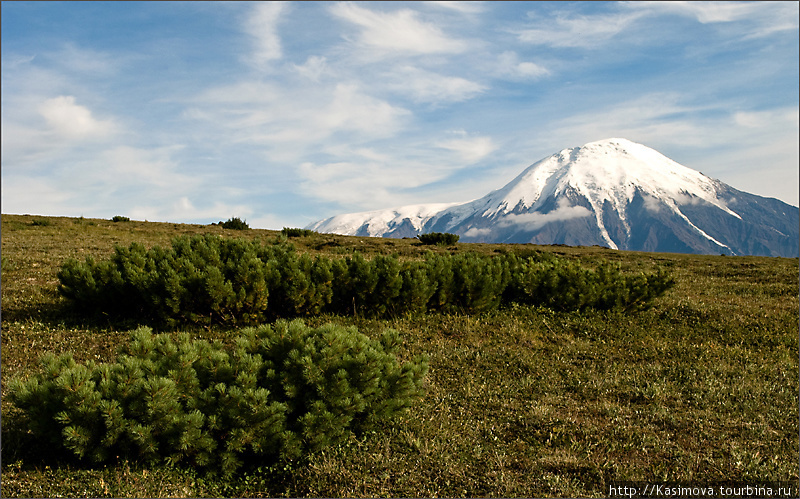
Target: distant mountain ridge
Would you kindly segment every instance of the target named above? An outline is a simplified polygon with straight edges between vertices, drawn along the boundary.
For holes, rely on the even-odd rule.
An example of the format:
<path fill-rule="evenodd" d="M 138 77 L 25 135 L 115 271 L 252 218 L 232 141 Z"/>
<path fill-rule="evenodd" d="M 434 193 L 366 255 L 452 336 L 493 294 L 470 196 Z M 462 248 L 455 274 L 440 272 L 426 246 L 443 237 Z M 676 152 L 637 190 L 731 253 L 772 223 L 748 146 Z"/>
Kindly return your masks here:
<path fill-rule="evenodd" d="M 677 163 L 649 147 L 621 138 L 612 138 L 561 151 L 533 164 L 505 186 L 473 201 L 465 203 L 424 204 L 360 213 L 339 215 L 311 224 L 307 228 L 320 232 L 379 237 L 409 237 L 428 232 L 448 232 L 459 234 L 464 242 L 474 242 L 597 245 L 626 250 L 709 254 L 754 255 L 793 257 L 800 255 L 800 209 L 778 200 L 746 193 Z"/>

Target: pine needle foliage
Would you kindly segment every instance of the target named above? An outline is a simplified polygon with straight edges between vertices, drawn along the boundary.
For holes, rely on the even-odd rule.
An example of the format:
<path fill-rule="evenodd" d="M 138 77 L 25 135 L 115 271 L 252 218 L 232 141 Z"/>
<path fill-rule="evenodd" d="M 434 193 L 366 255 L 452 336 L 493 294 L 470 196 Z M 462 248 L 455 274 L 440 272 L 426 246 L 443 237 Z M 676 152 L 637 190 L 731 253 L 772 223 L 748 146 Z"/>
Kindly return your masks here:
<path fill-rule="evenodd" d="M 307 229 L 295 228 L 284 227 L 281 232 L 281 234 L 288 238 L 299 237 L 308 237 L 316 234 L 316 232 L 312 230 Z"/>
<path fill-rule="evenodd" d="M 341 260 L 299 253 L 282 237 L 271 243 L 206 235 L 174 238 L 171 248 L 146 248 L 135 242 L 127 248 L 117 246 L 111 260 L 96 262 L 92 259 L 66 261 L 58 274 L 60 292 L 82 311 L 167 325 L 190 324 L 254 325 L 280 318 L 300 317 L 328 313 L 381 318 L 428 312 L 480 314 L 510 303 L 532 304 L 557 310 L 610 309 L 629 310 L 646 308 L 675 284 L 673 279 L 661 269 L 651 274 L 627 274 L 611 264 L 602 263 L 592 270 L 574 261 L 544 253 L 522 256 L 511 253 L 493 256 L 472 253 L 446 254 L 427 252 L 423 260 L 402 261 L 395 255 L 375 255 L 369 260 L 358 252 Z"/>
<path fill-rule="evenodd" d="M 388 329 L 379 340 L 372 340 L 353 327 L 329 325 L 311 329 L 299 321 L 279 321 L 273 326 L 243 329 L 231 348 L 201 340 L 190 340 L 187 334 L 179 334 L 175 340 L 167 334 L 154 335 L 146 326 L 133 331 L 130 343 L 121 348 L 116 362 L 77 364 L 70 354 L 43 356 L 39 372 L 26 381 L 12 380 L 9 386 L 9 399 L 24 412 L 30 430 L 41 445 L 60 446 L 89 462 L 102 463 L 117 455 L 149 462 L 183 463 L 231 475 L 244 464 L 289 462 L 343 441 L 354 432 L 362 432 L 412 406 L 421 395 L 429 361 L 423 356 L 402 364 L 397 360 L 398 332 Z"/>
<path fill-rule="evenodd" d="M 561 311 L 582 310 L 589 308 L 600 310 L 638 310 L 650 307 L 654 299 L 662 295 L 676 283 L 662 268 L 651 274 L 623 274 L 617 266 L 604 262 L 593 270 L 581 267 L 578 263 L 564 259 L 549 258 L 542 260 L 531 259 L 514 262 L 509 286 L 505 291 L 507 301 L 526 304 L 534 304 Z"/>
<path fill-rule="evenodd" d="M 225 229 L 238 230 L 249 230 L 250 228 L 246 221 L 238 217 L 233 217 L 224 222 L 219 222 L 219 225 Z"/>
<path fill-rule="evenodd" d="M 435 245 L 448 246 L 455 245 L 458 241 L 460 237 L 459 235 L 450 233 L 444 233 L 435 232 L 431 233 L 421 234 L 416 237 L 423 245 Z"/>

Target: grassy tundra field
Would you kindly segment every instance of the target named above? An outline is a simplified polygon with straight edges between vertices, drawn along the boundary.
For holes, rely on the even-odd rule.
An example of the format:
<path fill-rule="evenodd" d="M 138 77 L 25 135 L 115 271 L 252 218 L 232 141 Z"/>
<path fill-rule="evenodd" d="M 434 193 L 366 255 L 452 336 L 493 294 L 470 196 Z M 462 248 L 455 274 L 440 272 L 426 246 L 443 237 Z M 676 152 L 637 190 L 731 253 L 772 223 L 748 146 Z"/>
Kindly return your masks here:
<path fill-rule="evenodd" d="M 515 305 L 480 315 L 427 314 L 380 320 L 349 316 L 315 316 L 304 320 L 310 326 L 332 323 L 356 327 L 372 338 L 391 327 L 401 333 L 400 357 L 409 358 L 424 353 L 431 357 L 424 398 L 401 416 L 368 433 L 284 467 L 251 465 L 229 480 L 168 464 L 155 467 L 119 458 L 99 467 L 63 458 L 31 441 L 19 413 L 5 393 L 8 379 L 32 376 L 43 353 L 72 352 L 76 360 L 110 362 L 136 325 L 86 319 L 69 312 L 57 290 L 59 268 L 68 257 L 108 259 L 116 245 L 168 246 L 175 235 L 204 234 L 274 240 L 280 232 L 260 230 L 235 231 L 212 226 L 11 215 L 2 215 L 2 496 L 184 497 L 225 496 L 417 497 L 422 496 L 605 496 L 611 480 L 715 482 L 725 480 L 798 481 L 798 259 L 708 256 L 625 252 L 599 248 L 535 247 L 591 266 L 606 259 L 631 272 L 667 269 L 677 283 L 648 310 L 633 312 L 555 312 L 548 309 Z M 298 251 L 329 256 L 396 254 L 403 258 L 418 258 L 429 248 L 414 240 L 395 240 L 314 234 L 290 239 Z M 460 243 L 449 247 L 433 247 L 434 252 L 497 254 L 531 247 Z M 219 327 L 180 328 L 195 338 L 227 340 L 233 332 Z"/>

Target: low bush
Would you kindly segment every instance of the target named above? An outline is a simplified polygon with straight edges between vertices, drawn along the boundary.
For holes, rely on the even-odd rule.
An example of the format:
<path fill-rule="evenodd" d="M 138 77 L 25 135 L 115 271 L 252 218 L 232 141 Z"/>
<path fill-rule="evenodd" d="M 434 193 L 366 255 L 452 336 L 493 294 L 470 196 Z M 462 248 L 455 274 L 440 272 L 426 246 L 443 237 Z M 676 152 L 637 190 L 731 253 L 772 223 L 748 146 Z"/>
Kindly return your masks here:
<path fill-rule="evenodd" d="M 166 334 L 154 335 L 148 327 L 133 331 L 131 343 L 122 348 L 115 364 L 77 364 L 69 354 L 43 356 L 39 373 L 26 381 L 12 380 L 8 389 L 9 399 L 23 411 L 29 429 L 42 446 L 62 447 L 81 459 L 100 464 L 118 455 L 150 462 L 184 463 L 232 474 L 246 463 L 290 461 L 341 442 L 353 432 L 361 432 L 411 406 L 422 393 L 422 383 L 428 367 L 426 356 L 401 364 L 395 356 L 399 335 L 390 329 L 378 340 L 372 340 L 354 329 L 331 325 L 308 329 L 301 321 L 280 321 L 274 325 L 242 330 L 232 349 L 202 340 L 190 340 L 187 334 L 177 335 L 176 341 Z"/>
<path fill-rule="evenodd" d="M 439 233 L 435 232 L 433 233 L 421 234 L 416 237 L 425 245 L 440 245 L 447 246 L 456 244 L 460 237 L 459 235 L 448 233 Z"/>
<path fill-rule="evenodd" d="M 585 268 L 575 262 L 544 253 L 521 257 L 511 253 L 491 257 L 468 253 L 455 255 L 427 253 L 423 261 L 401 261 L 396 256 L 376 255 L 370 261 L 358 253 L 339 260 L 296 253 L 293 246 L 279 239 L 272 244 L 207 235 L 175 238 L 171 249 L 157 247 L 147 250 L 136 242 L 128 248 L 117 247 L 111 259 L 103 262 L 66 260 L 58 274 L 60 292 L 83 311 L 170 325 L 182 323 L 244 325 L 257 324 L 277 318 L 315 315 L 320 313 L 351 314 L 380 318 L 430 311 L 477 313 L 493 310 L 506 303 L 520 303 L 543 306 L 558 310 L 607 309 L 629 310 L 647 307 L 674 284 L 672 278 L 662 270 L 652 274 L 625 274 L 617 267 L 604 263 L 594 270 Z"/>
<path fill-rule="evenodd" d="M 305 237 L 310 236 L 316 234 L 316 232 L 312 230 L 296 228 L 292 228 L 284 227 L 281 232 L 285 236 L 290 238 L 293 237 Z"/>
<path fill-rule="evenodd" d="M 267 281 L 277 270 L 268 265 L 269 258 L 264 257 L 265 248 L 257 243 L 239 239 L 228 239 L 207 235 L 192 237 L 178 237 L 173 240 L 172 248 L 164 249 L 157 247 L 147 250 L 140 244 L 134 243 L 128 248 L 117 246 L 111 260 L 96 263 L 89 257 L 82 263 L 74 259 L 66 260 L 58 274 L 60 292 L 74 303 L 80 310 L 124 317 L 135 317 L 140 320 L 171 325 L 179 323 L 192 323 L 249 324 L 264 320 L 267 309 Z"/>
<path fill-rule="evenodd" d="M 128 217 L 122 216 L 116 215 L 118 216 L 114 216 L 111 220 L 113 222 L 126 222 L 130 221 L 130 218 Z"/>
<path fill-rule="evenodd" d="M 250 229 L 249 225 L 243 220 L 237 217 L 233 217 L 228 220 L 224 222 L 219 221 L 219 225 L 225 229 L 238 230 L 246 230 Z"/>
<path fill-rule="evenodd" d="M 674 279 L 661 269 L 655 273 L 650 275 L 640 274 L 627 275 L 622 273 L 618 267 L 607 263 L 602 263 L 594 270 L 583 268 L 576 262 L 563 259 L 552 259 L 540 260 L 518 261 L 509 286 L 505 292 L 507 301 L 539 305 L 556 310 L 582 310 L 588 308 L 603 310 L 619 309 L 624 310 L 640 309 L 649 307 L 654 299 L 663 294 L 674 285 Z"/>

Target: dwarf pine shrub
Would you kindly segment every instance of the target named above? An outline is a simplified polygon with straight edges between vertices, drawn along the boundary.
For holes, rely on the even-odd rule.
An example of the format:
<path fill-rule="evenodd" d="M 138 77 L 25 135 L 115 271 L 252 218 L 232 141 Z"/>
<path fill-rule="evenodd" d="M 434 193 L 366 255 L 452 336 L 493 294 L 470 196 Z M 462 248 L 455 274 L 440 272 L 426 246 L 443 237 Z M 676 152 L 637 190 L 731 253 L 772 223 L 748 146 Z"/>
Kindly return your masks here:
<path fill-rule="evenodd" d="M 295 228 L 284 227 L 281 232 L 284 236 L 289 238 L 296 237 L 305 237 L 310 236 L 316 234 L 316 232 L 312 230 L 307 229 Z"/>
<path fill-rule="evenodd" d="M 219 221 L 219 225 L 225 229 L 238 230 L 249 230 L 250 228 L 246 221 L 241 219 L 238 217 L 233 217 L 224 222 Z"/>
<path fill-rule="evenodd" d="M 508 261 L 503 258 L 489 258 L 467 253 L 452 257 L 452 273 L 449 308 L 467 313 L 479 313 L 495 309 L 500 305 L 502 295 L 510 279 Z"/>
<path fill-rule="evenodd" d="M 516 268 L 511 274 L 510 284 L 505 292 L 505 299 L 512 302 L 533 304 L 557 310 L 582 310 L 588 308 L 603 310 L 617 309 L 626 310 L 646 308 L 651 305 L 653 300 L 664 293 L 674 285 L 674 279 L 661 269 L 654 274 L 646 275 L 642 273 L 631 275 L 623 274 L 618 267 L 607 263 L 602 263 L 594 270 L 581 267 L 577 262 L 561 259 L 550 258 L 543 260 L 516 261 Z"/>
<path fill-rule="evenodd" d="M 358 253 L 339 260 L 297 253 L 283 238 L 271 244 L 209 235 L 174 238 L 171 248 L 146 248 L 135 242 L 129 248 L 117 247 L 110 260 L 97 262 L 89 257 L 83 262 L 73 259 L 66 261 L 58 274 L 60 292 L 82 311 L 172 326 L 182 323 L 205 324 L 251 325 L 282 318 L 330 313 L 382 317 L 430 311 L 477 313 L 492 310 L 506 303 L 523 303 L 561 310 L 646 308 L 674 284 L 673 278 L 661 270 L 652 274 L 625 274 L 616 266 L 604 263 L 590 270 L 577 262 L 542 253 L 520 258 L 512 253 L 492 257 L 469 253 L 455 255 L 427 253 L 423 260 L 401 262 L 397 256 L 376 255 L 369 259 Z"/>
<path fill-rule="evenodd" d="M 460 237 L 459 235 L 450 233 L 444 233 L 432 232 L 434 233 L 421 234 L 417 236 L 420 242 L 425 245 L 438 245 L 447 246 L 456 244 Z"/>
<path fill-rule="evenodd" d="M 24 414 L 30 431 L 41 445 L 62 447 L 84 460 L 100 464 L 117 455 L 152 462 L 164 460 L 233 473 L 245 463 L 291 461 L 345 440 L 353 432 L 361 432 L 413 405 L 422 393 L 422 383 L 428 367 L 426 356 L 401 364 L 395 356 L 399 334 L 389 329 L 376 341 L 351 328 L 331 325 L 308 329 L 301 321 L 279 321 L 273 326 L 243 329 L 231 349 L 203 340 L 190 340 L 188 335 L 153 335 L 149 328 L 134 330 L 130 344 L 123 346 L 115 363 L 78 365 L 69 354 L 43 356 L 39 373 L 26 381 L 15 379 L 9 385 L 9 398 Z"/>

